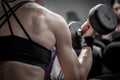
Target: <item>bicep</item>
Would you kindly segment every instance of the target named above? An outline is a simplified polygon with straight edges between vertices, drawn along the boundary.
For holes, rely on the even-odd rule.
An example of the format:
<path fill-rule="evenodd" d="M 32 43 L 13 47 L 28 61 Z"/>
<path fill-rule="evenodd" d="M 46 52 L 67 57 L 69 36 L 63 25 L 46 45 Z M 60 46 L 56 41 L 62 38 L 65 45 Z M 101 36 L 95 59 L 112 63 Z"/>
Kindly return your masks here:
<path fill-rule="evenodd" d="M 59 30 L 59 31 L 56 32 L 56 50 L 58 59 L 60 63 L 62 69 L 66 75 L 69 75 L 69 77 L 76 76 L 74 75 L 78 72 L 76 72 L 78 68 L 77 68 L 79 64 L 76 53 L 75 52 L 72 47 L 72 45 L 71 34 L 67 24 L 63 24 L 63 25 L 62 27 L 62 23 L 61 26 Z"/>
<path fill-rule="evenodd" d="M 72 43 L 71 34 L 67 24 L 63 24 L 63 26 L 61 23 L 61 28 L 60 28 L 58 32 L 57 30 L 56 42 L 57 56 L 60 57 L 65 58 L 66 60 L 70 58 L 70 60 L 73 56 L 74 58 L 74 53 L 75 53 L 72 47 Z M 67 58 L 67 57 L 68 57 L 69 58 Z M 62 58 L 60 58 L 60 59 L 61 59 Z"/>

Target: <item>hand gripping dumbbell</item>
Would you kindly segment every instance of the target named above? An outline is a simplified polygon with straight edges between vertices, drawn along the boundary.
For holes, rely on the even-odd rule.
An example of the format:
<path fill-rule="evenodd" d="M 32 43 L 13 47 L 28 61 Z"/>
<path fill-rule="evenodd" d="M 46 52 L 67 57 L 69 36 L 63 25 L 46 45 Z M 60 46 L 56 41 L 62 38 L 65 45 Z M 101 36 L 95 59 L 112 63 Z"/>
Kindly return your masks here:
<path fill-rule="evenodd" d="M 97 32 L 99 34 L 104 35 L 109 33 L 115 30 L 116 27 L 118 23 L 117 18 L 112 9 L 110 6 L 103 4 L 97 4 L 97 5 L 90 9 L 89 13 L 88 14 L 89 19 L 88 17 L 88 19 L 90 23 L 90 24 L 96 33 Z M 72 38 L 72 45 L 75 50 L 78 56 L 79 54 L 81 49 L 79 48 L 81 47 L 80 42 L 81 41 L 80 36 L 81 36 L 90 28 L 88 27 L 81 27 L 83 24 L 83 22 L 77 21 L 73 21 L 69 23 L 69 28 L 71 32 Z M 93 61 L 90 73 L 89 72 L 89 77 L 95 76 L 100 74 L 102 68 L 101 65 L 102 64 L 101 59 L 102 56 L 97 52 L 96 53 L 96 48 L 95 50 L 93 46 Z"/>
<path fill-rule="evenodd" d="M 118 22 L 117 18 L 111 7 L 105 4 L 97 4 L 97 5 L 90 9 L 88 15 L 89 18 L 88 18 L 93 29 L 99 34 L 104 35 L 109 33 L 115 30 L 116 26 L 117 26 Z M 84 23 L 77 21 L 73 21 L 69 23 L 69 28 L 71 32 L 73 45 L 73 48 L 80 48 L 78 43 L 78 39 L 76 39 L 79 32 L 79 35 L 81 35 L 85 33 L 89 27 L 82 27 L 80 26 Z"/>

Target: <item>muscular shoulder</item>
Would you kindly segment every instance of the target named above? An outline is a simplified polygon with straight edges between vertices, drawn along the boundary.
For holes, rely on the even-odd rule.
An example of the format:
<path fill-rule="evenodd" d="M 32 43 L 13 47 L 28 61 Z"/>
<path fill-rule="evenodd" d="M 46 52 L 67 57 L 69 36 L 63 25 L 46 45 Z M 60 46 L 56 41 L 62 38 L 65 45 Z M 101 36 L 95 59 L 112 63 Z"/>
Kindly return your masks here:
<path fill-rule="evenodd" d="M 65 19 L 60 15 L 59 14 L 52 11 L 44 7 L 41 7 L 43 16 L 44 16 L 45 20 L 49 25 L 50 27 L 50 25 L 55 28 L 63 28 L 61 27 L 66 28 L 67 27 L 67 23 Z"/>
<path fill-rule="evenodd" d="M 60 15 L 48 9 L 47 8 L 36 3 L 32 3 L 28 5 L 28 8 L 32 9 L 30 10 L 35 14 L 33 15 L 37 14 L 37 16 L 43 15 L 41 16 L 43 16 L 47 19 L 51 19 L 53 21 L 54 19 L 57 23 L 57 20 L 59 22 L 63 21 L 61 22 L 65 22 L 64 18 Z"/>
<path fill-rule="evenodd" d="M 52 21 L 60 23 L 66 23 L 65 19 L 60 15 L 59 14 L 52 11 L 44 7 L 41 7 L 43 13 L 45 17 L 49 20 L 49 18 L 51 22 Z"/>
<path fill-rule="evenodd" d="M 59 29 L 59 31 L 63 30 L 67 30 L 68 26 L 66 20 L 60 15 L 44 7 L 37 4 L 34 5 L 36 6 L 34 12 L 35 12 L 34 15 L 37 14 L 37 17 L 34 19 L 38 18 L 38 15 L 41 20 L 41 16 L 43 21 L 44 19 L 44 21 L 49 27 L 55 31 L 55 30 Z M 58 32 L 57 31 L 57 33 L 58 33 Z"/>
<path fill-rule="evenodd" d="M 45 15 L 48 21 L 49 23 L 50 21 L 50 25 L 51 24 L 57 28 L 58 27 L 59 28 L 66 27 L 67 26 L 67 22 L 66 21 L 62 16 L 57 13 L 50 11 L 52 10 L 45 9 Z"/>
<path fill-rule="evenodd" d="M 68 25 L 65 19 L 60 15 L 51 11 L 49 11 L 49 13 L 47 15 L 47 20 L 49 21 L 46 21 L 50 23 L 48 24 L 53 25 L 51 27 L 55 30 L 53 31 L 58 31 L 56 33 L 66 30 L 68 30 Z"/>

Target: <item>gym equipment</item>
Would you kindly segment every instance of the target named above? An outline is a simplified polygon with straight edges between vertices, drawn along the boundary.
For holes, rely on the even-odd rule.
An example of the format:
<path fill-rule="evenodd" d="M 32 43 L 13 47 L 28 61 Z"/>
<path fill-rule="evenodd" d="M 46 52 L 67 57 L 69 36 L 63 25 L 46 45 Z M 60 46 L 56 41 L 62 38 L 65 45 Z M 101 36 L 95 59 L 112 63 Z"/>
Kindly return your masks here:
<path fill-rule="evenodd" d="M 79 38 L 81 38 L 77 36 L 76 31 L 78 31 L 78 30 L 83 23 L 79 21 L 73 21 L 69 23 L 69 28 L 71 32 L 72 38 L 72 45 L 74 49 L 80 49 L 81 45 L 79 44 L 80 40 Z"/>
<path fill-rule="evenodd" d="M 103 4 L 99 4 L 90 9 L 89 14 L 88 12 L 89 18 L 89 20 L 91 25 L 96 32 L 100 34 L 107 34 L 115 30 L 116 27 L 118 23 L 117 18 L 111 7 L 107 5 Z M 74 22 L 70 22 L 69 25 L 72 35 L 72 36 L 76 36 L 76 32 L 80 32 L 80 34 L 85 32 L 88 28 L 84 30 L 81 28 L 82 23 L 78 21 L 72 21 Z M 76 27 L 77 26 L 79 27 Z M 74 28 L 76 29 L 73 29 Z"/>
<path fill-rule="evenodd" d="M 90 23 L 93 28 L 98 34 L 102 34 L 103 35 L 107 34 L 115 30 L 116 27 L 118 22 L 117 19 L 117 18 L 112 9 L 110 6 L 103 4 L 97 4 L 97 5 L 90 9 L 89 13 L 88 16 L 89 14 L 89 19 Z M 77 21 L 73 21 L 69 23 L 69 28 L 71 32 L 72 37 L 73 47 L 75 49 L 79 49 L 80 47 L 80 43 L 79 45 L 80 39 L 76 39 L 81 37 L 78 37 L 85 33 L 88 29 L 90 27 L 82 27 L 81 29 L 81 25 L 84 23 Z"/>
<path fill-rule="evenodd" d="M 103 63 L 106 67 L 108 69 L 113 73 L 120 73 L 120 67 L 119 63 L 120 59 L 120 41 L 116 41 L 112 42 L 105 47 L 107 48 L 105 48 L 103 53 L 102 60 Z"/>
<path fill-rule="evenodd" d="M 89 20 L 91 25 L 96 32 L 100 34 L 107 34 L 113 31 L 113 29 L 114 31 L 118 23 L 117 20 L 117 18 L 111 7 L 107 5 L 103 4 L 99 4 L 95 6 L 96 7 L 91 8 L 88 15 L 89 15 Z"/>
<path fill-rule="evenodd" d="M 106 46 L 103 42 L 97 39 L 94 39 L 94 44 L 92 44 L 101 48 L 101 49 L 102 54 Z"/>

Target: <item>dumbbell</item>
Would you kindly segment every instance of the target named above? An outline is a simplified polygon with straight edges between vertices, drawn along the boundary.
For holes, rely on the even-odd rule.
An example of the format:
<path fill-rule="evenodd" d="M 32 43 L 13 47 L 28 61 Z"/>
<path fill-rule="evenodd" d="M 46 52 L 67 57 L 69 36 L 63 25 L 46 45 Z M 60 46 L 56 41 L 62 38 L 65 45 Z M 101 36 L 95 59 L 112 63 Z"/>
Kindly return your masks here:
<path fill-rule="evenodd" d="M 97 5 L 90 9 L 88 15 L 89 18 L 88 18 L 92 27 L 94 30 L 95 31 L 99 34 L 104 35 L 109 33 L 115 30 L 116 27 L 118 23 L 117 18 L 113 11 L 111 7 L 105 4 L 97 4 Z M 89 28 L 90 27 L 81 27 L 83 24 L 83 22 L 77 21 L 73 21 L 69 23 L 69 28 L 71 32 L 72 38 L 72 45 L 75 50 L 80 50 L 81 45 L 80 44 L 80 35 L 84 34 Z M 89 74 L 89 77 L 94 76 L 99 74 L 101 70 L 101 59 L 102 55 L 101 57 L 97 52 L 95 52 L 94 46 L 93 48 L 93 62 L 91 70 Z M 79 37 L 78 35 L 79 33 Z"/>
<path fill-rule="evenodd" d="M 116 26 L 117 26 L 118 22 L 117 18 L 111 7 L 105 4 L 98 4 L 96 5 L 92 8 L 90 9 L 88 14 L 88 18 L 93 29 L 99 34 L 104 35 L 109 33 L 115 30 Z M 77 37 L 78 33 L 82 35 L 82 33 L 83 35 L 88 28 L 81 28 L 81 25 L 84 23 L 77 21 L 73 21 L 69 23 L 69 28 L 71 32 L 73 44 L 73 48 L 75 47 L 76 49 L 78 45 L 79 48 L 78 43 L 76 43 Z"/>

